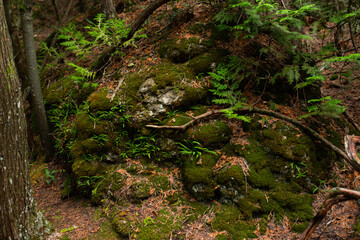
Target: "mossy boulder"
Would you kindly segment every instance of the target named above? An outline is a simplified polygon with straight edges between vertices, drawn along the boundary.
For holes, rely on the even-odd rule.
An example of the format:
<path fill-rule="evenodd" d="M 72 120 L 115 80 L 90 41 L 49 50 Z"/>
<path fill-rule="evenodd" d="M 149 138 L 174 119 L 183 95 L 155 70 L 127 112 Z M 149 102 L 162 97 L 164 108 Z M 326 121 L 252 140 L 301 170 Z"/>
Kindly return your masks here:
<path fill-rule="evenodd" d="M 198 200 L 204 200 L 213 199 L 215 195 L 215 187 L 212 175 L 213 175 L 212 168 L 204 167 L 187 167 L 184 171 L 183 177 L 186 189 Z"/>
<path fill-rule="evenodd" d="M 132 106 L 130 109 L 135 121 L 142 127 L 141 123 L 148 122 L 155 118 L 164 118 L 166 114 L 170 109 L 183 108 L 187 108 L 195 104 L 203 102 L 207 97 L 207 93 L 206 88 L 203 83 L 198 83 L 191 69 L 181 64 L 178 65 L 165 62 L 165 63 L 152 67 L 140 74 L 138 73 L 130 75 L 127 79 L 122 90 L 124 94 L 120 94 L 122 102 L 127 102 Z"/>
<path fill-rule="evenodd" d="M 183 63 L 207 51 L 208 47 L 205 45 L 200 43 L 200 40 L 197 38 L 192 38 L 188 39 L 182 39 L 178 41 L 172 40 L 167 41 L 162 44 L 159 49 L 160 56 L 163 58 L 166 57 L 174 63 Z"/>
<path fill-rule="evenodd" d="M 73 101 L 79 105 L 86 100 L 91 93 L 96 90 L 97 85 L 85 84 L 81 84 L 76 82 L 71 76 L 67 76 L 58 80 L 58 81 L 43 90 L 44 97 L 46 106 L 49 107 L 52 105 L 58 105 L 65 101 Z"/>
<path fill-rule="evenodd" d="M 229 142 L 230 138 L 230 130 L 226 123 L 221 121 L 215 121 L 207 123 L 206 123 L 200 126 L 196 126 L 192 128 L 187 131 L 187 134 L 195 140 L 199 142 L 205 147 L 216 149 L 223 147 L 225 144 Z"/>
<path fill-rule="evenodd" d="M 91 196 L 91 201 L 96 204 L 100 204 L 103 199 L 109 199 L 117 201 L 119 201 L 123 200 L 126 196 L 123 196 L 122 192 L 121 191 L 124 185 L 127 178 L 129 177 L 125 172 L 119 171 L 116 169 L 108 169 L 102 176 L 104 177 L 97 184 L 94 188 L 97 191 L 93 190 Z"/>
<path fill-rule="evenodd" d="M 114 213 L 111 214 L 110 220 L 112 227 L 117 234 L 122 238 L 129 238 L 131 230 L 131 226 L 134 220 L 134 217 L 129 213 L 123 210 L 119 210 Z"/>
<path fill-rule="evenodd" d="M 89 98 L 89 105 L 90 111 L 95 113 L 98 111 L 107 111 L 118 104 L 119 103 L 115 100 L 112 101 L 108 95 L 109 95 L 109 90 L 105 88 L 102 88 L 92 94 Z"/>
<path fill-rule="evenodd" d="M 217 210 L 215 218 L 212 222 L 212 227 L 216 230 L 220 232 L 225 230 L 230 236 L 230 239 L 240 239 L 255 238 L 258 236 L 254 233 L 257 227 L 255 223 L 253 224 L 250 222 L 245 221 L 243 216 L 240 210 L 234 205 L 223 205 Z"/>
<path fill-rule="evenodd" d="M 72 164 L 72 170 L 74 174 L 78 177 L 87 176 L 95 176 L 100 174 L 100 175 L 106 171 L 106 166 L 100 162 L 96 161 L 86 161 L 79 159 Z"/>
<path fill-rule="evenodd" d="M 198 56 L 194 58 L 189 61 L 188 62 L 187 66 L 191 68 L 196 75 L 200 74 L 201 73 L 206 74 L 209 72 L 215 71 L 217 66 L 221 63 L 224 62 L 229 53 L 227 50 L 221 49 L 215 49 L 217 50 L 212 50 L 208 52 Z"/>

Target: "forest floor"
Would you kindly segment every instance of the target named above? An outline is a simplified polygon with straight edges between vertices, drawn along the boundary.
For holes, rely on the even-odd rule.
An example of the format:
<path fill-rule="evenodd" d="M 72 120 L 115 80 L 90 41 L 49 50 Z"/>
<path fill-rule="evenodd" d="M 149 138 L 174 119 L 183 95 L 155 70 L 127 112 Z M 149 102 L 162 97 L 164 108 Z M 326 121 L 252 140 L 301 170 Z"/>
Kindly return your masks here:
<path fill-rule="evenodd" d="M 89 239 L 96 235 L 101 229 L 101 225 L 105 219 L 101 217 L 102 209 L 101 207 L 92 206 L 86 199 L 76 198 L 61 199 L 61 192 L 65 175 L 60 165 L 50 165 L 43 165 L 44 168 L 57 171 L 53 174 L 56 180 L 49 183 L 50 179 L 45 176 L 33 182 L 33 188 L 35 197 L 39 208 L 43 213 L 47 220 L 51 222 L 55 233 L 48 239 L 57 239 L 66 235 L 69 239 Z M 360 208 L 356 201 L 347 201 L 332 207 L 325 218 L 316 230 L 311 239 L 350 239 L 353 235 L 353 226 L 357 221 L 360 214 Z M 322 91 L 324 96 L 330 96 L 334 99 L 339 99 L 348 108 L 348 112 L 350 116 L 356 123 L 360 123 L 359 119 L 356 114 L 360 112 L 360 81 L 346 82 L 339 79 L 332 81 L 327 81 L 323 86 Z M 291 226 L 285 217 L 281 224 L 275 223 L 270 215 L 267 233 L 258 239 L 300 239 L 300 235 L 291 232 Z M 124 65 L 130 62 L 137 64 L 142 67 L 148 64 L 154 64 L 159 60 L 157 55 L 153 55 L 148 46 L 140 44 L 138 49 L 134 50 L 124 61 Z M 349 169 L 340 168 L 336 165 L 334 165 L 332 174 L 338 177 L 333 181 L 337 181 L 338 185 L 355 189 L 360 186 L 358 179 L 358 174 Z M 194 234 L 188 233 L 189 239 L 214 239 L 216 235 L 211 234 L 211 227 L 198 225 L 200 226 L 189 228 L 189 231 L 193 230 Z M 313 203 L 315 213 L 320 207 L 327 195 L 326 191 L 331 189 L 330 183 L 326 183 L 322 191 L 313 196 L 317 199 Z M 53 28 L 42 26 L 36 35 L 39 40 L 44 40 L 53 30 Z M 52 13 L 34 23 L 40 26 L 44 22 L 46 22 L 56 25 L 54 14 Z M 148 57 L 142 62 L 136 62 L 132 56 L 141 53 Z M 197 15 L 201 16 L 203 9 L 195 9 Z M 72 9 L 69 10 L 68 17 L 73 16 Z M 67 6 L 59 6 L 59 8 L 64 8 Z"/>

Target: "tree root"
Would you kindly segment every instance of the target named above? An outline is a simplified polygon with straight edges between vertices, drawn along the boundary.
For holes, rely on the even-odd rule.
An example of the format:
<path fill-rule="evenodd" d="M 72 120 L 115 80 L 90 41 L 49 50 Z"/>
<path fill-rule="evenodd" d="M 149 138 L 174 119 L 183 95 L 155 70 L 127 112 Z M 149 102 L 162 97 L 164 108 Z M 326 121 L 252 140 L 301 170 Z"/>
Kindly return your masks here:
<path fill-rule="evenodd" d="M 355 200 L 360 199 L 360 192 L 353 190 L 342 188 L 334 188 L 328 196 L 324 202 L 321 208 L 311 221 L 308 226 L 302 234 L 302 239 L 304 240 L 308 240 L 316 228 L 320 223 L 322 219 L 326 216 L 326 214 L 332 206 L 338 203 L 350 200 Z"/>
<path fill-rule="evenodd" d="M 301 129 L 315 139 L 319 140 L 321 142 L 326 145 L 338 155 L 341 158 L 345 160 L 346 162 L 352 166 L 354 170 L 360 172 L 360 162 L 355 161 L 350 158 L 340 149 L 334 145 L 329 141 L 318 134 L 317 132 L 298 121 L 285 115 L 268 110 L 261 109 L 257 108 L 244 108 L 236 111 L 237 113 L 242 114 L 257 113 L 266 115 L 274 117 L 288 122 Z M 211 110 L 203 114 L 193 118 L 191 121 L 183 125 L 177 126 L 166 126 L 150 125 L 146 125 L 146 127 L 151 128 L 162 129 L 166 129 L 185 130 L 185 129 L 201 119 L 202 119 L 215 114 L 219 114 L 230 109 L 220 109 L 218 110 Z"/>

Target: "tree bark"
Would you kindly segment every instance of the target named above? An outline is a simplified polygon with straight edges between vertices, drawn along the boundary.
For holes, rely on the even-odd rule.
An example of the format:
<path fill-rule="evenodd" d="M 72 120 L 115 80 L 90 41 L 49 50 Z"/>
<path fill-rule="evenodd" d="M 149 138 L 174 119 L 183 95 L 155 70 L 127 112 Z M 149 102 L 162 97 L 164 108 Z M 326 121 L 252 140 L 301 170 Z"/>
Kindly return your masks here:
<path fill-rule="evenodd" d="M 3 1 L 0 1 L 0 101 L 0 224 L 0 239 L 40 239 L 47 230 L 46 223 L 41 213 L 37 210 L 32 193 L 29 176 L 28 166 L 29 154 L 26 133 L 26 125 L 21 87 L 14 63 L 10 37 L 5 19 L 5 15 Z"/>
<path fill-rule="evenodd" d="M 53 155 L 53 151 L 52 142 L 51 138 L 49 134 L 49 130 L 43 99 L 39 75 L 37 64 L 36 53 L 34 41 L 33 25 L 32 18 L 32 10 L 33 0 L 23 0 L 23 6 L 20 7 L 21 11 L 21 18 L 25 53 L 28 72 L 28 78 L 30 83 L 31 89 L 33 108 L 35 113 L 37 124 L 38 131 L 40 135 L 41 143 L 46 156 L 48 161 Z"/>
<path fill-rule="evenodd" d="M 111 19 L 115 18 L 116 14 L 116 12 L 113 0 L 102 0 L 101 4 L 102 12 L 106 15 L 106 19 Z"/>

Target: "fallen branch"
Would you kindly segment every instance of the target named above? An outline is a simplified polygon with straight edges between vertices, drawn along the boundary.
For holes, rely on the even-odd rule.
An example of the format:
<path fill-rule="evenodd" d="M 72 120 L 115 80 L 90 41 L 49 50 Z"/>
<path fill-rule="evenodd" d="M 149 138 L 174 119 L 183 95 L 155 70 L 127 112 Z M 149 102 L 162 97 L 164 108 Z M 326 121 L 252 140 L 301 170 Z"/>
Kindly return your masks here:
<path fill-rule="evenodd" d="M 270 116 L 289 122 L 295 126 L 301 128 L 305 132 L 314 138 L 326 145 L 332 150 L 341 158 L 342 158 L 349 164 L 357 171 L 360 172 L 360 163 L 349 158 L 347 154 L 346 154 L 340 149 L 334 145 L 329 141 L 318 134 L 317 132 L 298 121 L 292 118 L 286 116 L 282 114 L 267 110 L 256 108 L 244 108 L 236 111 L 236 113 L 245 114 L 253 113 L 257 113 Z M 183 125 L 177 126 L 171 126 L 145 125 L 149 128 L 164 129 L 169 129 L 184 130 L 195 122 L 199 120 L 215 114 L 219 114 L 230 109 L 221 109 L 219 110 L 211 110 L 203 114 L 196 117 L 189 122 Z"/>
<path fill-rule="evenodd" d="M 188 127 L 190 126 L 195 122 L 199 120 L 207 117 L 213 115 L 223 113 L 224 110 L 226 110 L 226 109 L 222 109 L 220 110 L 212 110 L 208 111 L 205 113 L 195 117 L 191 120 L 185 124 L 178 126 L 171 126 L 165 125 L 161 126 L 157 125 L 147 125 L 145 126 L 149 128 L 162 129 L 169 129 L 180 130 L 184 130 Z"/>
<path fill-rule="evenodd" d="M 355 200 L 360 199 L 360 192 L 353 190 L 342 188 L 334 188 L 328 196 L 324 202 L 321 208 L 311 221 L 308 226 L 302 234 L 302 239 L 304 240 L 308 240 L 316 228 L 320 223 L 322 220 L 326 215 L 326 214 L 332 206 L 338 203 L 350 200 Z"/>

